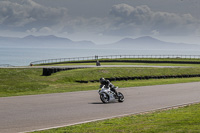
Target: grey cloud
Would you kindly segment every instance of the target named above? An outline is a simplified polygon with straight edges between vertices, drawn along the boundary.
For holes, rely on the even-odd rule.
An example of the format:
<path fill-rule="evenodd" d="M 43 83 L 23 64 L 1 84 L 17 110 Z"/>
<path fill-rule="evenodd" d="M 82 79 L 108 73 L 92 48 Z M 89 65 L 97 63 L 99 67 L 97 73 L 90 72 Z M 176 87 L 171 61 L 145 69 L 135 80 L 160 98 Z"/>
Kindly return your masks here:
<path fill-rule="evenodd" d="M 72 35 L 77 33 L 82 34 L 111 35 L 118 36 L 151 35 L 185 35 L 199 33 L 200 29 L 200 24 L 199 20 L 195 18 L 190 14 L 180 14 L 165 12 L 157 11 L 153 11 L 150 7 L 146 5 L 134 6 L 134 7 L 127 4 L 121 4 L 113 5 L 110 10 L 109 14 L 103 16 L 105 17 L 87 17 L 81 16 L 69 16 L 72 14 L 68 14 L 67 8 L 48 6 L 44 4 L 40 4 L 35 1 L 31 0 L 19 0 L 16 2 L 12 2 L 8 0 L 3 0 L 5 1 L 0 1 L 0 29 L 13 31 L 24 32 L 30 34 L 34 33 L 35 34 L 41 32 L 41 34 L 57 34 L 67 33 Z M 77 13 L 81 12 L 77 8 Z"/>
<path fill-rule="evenodd" d="M 49 26 L 58 23 L 62 18 L 67 16 L 67 9 L 65 8 L 58 8 L 46 7 L 39 4 L 31 0 L 25 0 L 18 2 L 19 3 L 8 1 L 0 1 L 0 22 L 1 26 L 14 27 L 21 27 L 29 25 L 38 25 L 42 27 L 47 26 Z"/>
<path fill-rule="evenodd" d="M 168 35 L 183 35 L 190 34 L 196 30 L 196 27 L 198 27 L 200 23 L 199 20 L 195 19 L 191 14 L 184 14 L 182 15 L 173 13 L 165 12 L 161 12 L 157 11 L 157 12 L 153 11 L 147 6 L 146 5 L 133 7 L 126 4 L 117 4 L 119 5 L 114 5 L 110 11 L 110 15 L 112 15 L 113 16 L 115 21 L 113 23 L 117 26 L 112 28 L 115 29 L 118 27 L 117 29 L 118 30 L 113 30 L 114 34 L 116 31 L 120 32 L 120 30 L 124 31 L 123 30 L 125 26 L 128 30 L 129 28 L 133 29 L 126 32 L 131 35 L 140 33 L 141 34 L 151 34 L 153 30 L 159 32 L 159 34 Z"/>
<path fill-rule="evenodd" d="M 121 22 L 124 23 L 122 22 L 129 23 L 133 23 L 140 24 L 151 19 L 152 15 L 151 16 L 152 12 L 149 7 L 145 5 L 141 6 L 138 6 L 135 8 L 126 4 L 117 4 L 119 5 L 114 5 L 111 10 L 110 13 L 112 15 L 120 19 L 121 17 Z"/>
<path fill-rule="evenodd" d="M 112 24 L 110 20 L 111 19 L 105 18 L 100 18 L 94 17 L 86 19 L 81 17 L 73 19 L 72 19 L 68 21 L 66 21 L 63 25 L 62 32 L 67 32 L 71 34 L 78 32 L 85 33 L 98 34 L 103 31 L 109 27 L 108 25 Z M 61 24 L 60 26 L 62 26 Z"/>
<path fill-rule="evenodd" d="M 152 11 L 147 5 L 143 5 L 134 7 L 126 4 L 116 4 L 118 5 L 113 5 L 109 13 L 109 16 L 107 16 L 103 18 L 87 18 L 87 19 L 82 17 L 76 18 L 73 19 L 64 23 L 63 26 L 62 32 L 66 32 L 70 34 L 73 34 L 77 32 L 96 34 L 107 35 L 121 36 L 148 35 L 186 35 L 195 33 L 195 31 L 200 24 L 198 19 L 196 19 L 190 14 L 177 14 L 173 13 L 156 11 Z"/>
<path fill-rule="evenodd" d="M 0 4 L 0 24 L 4 25 L 15 26 L 21 26 L 29 22 L 32 22 L 34 19 L 27 16 L 27 15 L 26 11 L 21 10 L 23 7 L 20 5 L 16 3 L 12 3 L 8 1 L 1 1 Z"/>

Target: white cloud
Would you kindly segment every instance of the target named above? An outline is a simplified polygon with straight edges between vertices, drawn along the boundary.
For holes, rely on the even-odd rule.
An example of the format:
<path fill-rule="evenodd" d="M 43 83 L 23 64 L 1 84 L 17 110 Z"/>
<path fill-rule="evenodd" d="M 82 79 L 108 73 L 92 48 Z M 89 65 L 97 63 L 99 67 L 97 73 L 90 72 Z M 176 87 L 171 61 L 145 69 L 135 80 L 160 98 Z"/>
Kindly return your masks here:
<path fill-rule="evenodd" d="M 31 28 L 30 30 L 26 30 L 27 33 L 36 33 L 37 31 L 37 29 L 35 28 Z"/>
<path fill-rule="evenodd" d="M 26 30 L 26 33 L 30 35 L 34 35 L 38 36 L 43 35 L 54 35 L 57 33 L 49 27 L 43 27 L 39 29 L 35 28 L 32 28 L 28 30 Z"/>
<path fill-rule="evenodd" d="M 155 30 L 154 29 L 151 33 L 156 36 L 160 34 L 159 31 Z"/>
<path fill-rule="evenodd" d="M 39 32 L 49 34 L 50 32 L 51 34 L 53 30 L 51 28 L 47 27 L 44 27 L 40 29 Z"/>

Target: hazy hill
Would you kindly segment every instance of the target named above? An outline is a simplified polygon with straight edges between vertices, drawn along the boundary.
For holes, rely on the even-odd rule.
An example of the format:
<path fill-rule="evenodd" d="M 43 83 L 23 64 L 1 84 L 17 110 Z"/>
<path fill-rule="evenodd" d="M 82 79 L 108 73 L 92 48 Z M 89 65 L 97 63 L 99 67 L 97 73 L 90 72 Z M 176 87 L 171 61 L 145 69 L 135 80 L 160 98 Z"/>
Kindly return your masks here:
<path fill-rule="evenodd" d="M 125 38 L 121 40 L 114 43 L 101 45 L 97 45 L 90 41 L 73 41 L 67 38 L 58 37 L 53 35 L 45 36 L 34 36 L 30 35 L 23 38 L 11 37 L 0 37 L 0 47 L 7 47 L 22 48 L 20 47 L 27 48 L 78 48 L 82 48 L 86 49 L 89 48 L 93 48 L 100 49 L 98 48 L 109 49 L 135 49 L 150 50 L 152 49 L 157 50 L 162 49 L 160 50 L 169 49 L 167 50 L 173 49 L 177 49 L 179 50 L 184 49 L 186 50 L 193 49 L 197 50 L 198 48 L 200 51 L 200 45 L 193 44 L 175 43 L 167 42 L 156 39 L 149 36 L 140 37 L 135 39 L 129 38 Z"/>
<path fill-rule="evenodd" d="M 67 38 L 57 37 L 53 35 L 45 36 L 34 36 L 30 35 L 23 38 L 19 38 L 5 37 L 0 37 L 0 46 L 3 47 L 29 47 L 39 48 L 43 47 L 48 48 L 57 47 L 74 48 L 82 48 L 93 47 L 96 45 L 93 42 L 89 41 L 73 41 Z"/>
<path fill-rule="evenodd" d="M 121 40 L 111 44 L 104 45 L 105 47 L 110 48 L 115 48 L 132 49 L 200 49 L 200 45 L 192 44 L 176 43 L 166 42 L 153 38 L 149 36 L 143 36 L 145 37 L 140 37 L 135 39 L 129 38 L 125 38 Z"/>

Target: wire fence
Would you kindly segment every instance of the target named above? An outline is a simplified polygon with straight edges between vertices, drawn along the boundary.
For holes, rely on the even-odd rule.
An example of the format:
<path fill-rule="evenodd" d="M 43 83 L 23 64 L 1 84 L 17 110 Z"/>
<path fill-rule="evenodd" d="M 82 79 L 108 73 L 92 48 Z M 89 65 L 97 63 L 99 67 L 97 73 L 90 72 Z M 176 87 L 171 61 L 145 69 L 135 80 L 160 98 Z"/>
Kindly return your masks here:
<path fill-rule="evenodd" d="M 81 57 L 65 58 L 50 59 L 44 60 L 35 61 L 30 63 L 30 65 L 43 64 L 58 63 L 74 61 L 83 61 L 90 60 L 107 59 L 117 59 L 126 58 L 124 59 L 129 58 L 134 58 L 132 59 L 137 58 L 141 59 L 144 58 L 173 58 L 171 59 L 175 58 L 190 59 L 200 59 L 200 55 L 108 55 L 102 56 L 94 55 L 96 56 Z"/>

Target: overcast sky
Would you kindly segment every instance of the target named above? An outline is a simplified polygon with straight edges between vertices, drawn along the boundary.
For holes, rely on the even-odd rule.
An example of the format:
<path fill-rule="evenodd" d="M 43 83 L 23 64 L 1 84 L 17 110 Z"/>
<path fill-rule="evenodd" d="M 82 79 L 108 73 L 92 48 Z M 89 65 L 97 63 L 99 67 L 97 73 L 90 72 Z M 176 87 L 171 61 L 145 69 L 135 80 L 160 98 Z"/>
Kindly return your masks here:
<path fill-rule="evenodd" d="M 74 40 L 90 40 L 98 44 L 114 42 L 126 37 L 134 38 L 147 35 L 167 41 L 176 42 L 196 43 L 200 44 L 200 0 L 0 0 L 0 36 L 23 37 L 29 35 L 54 35 L 68 38 Z"/>

